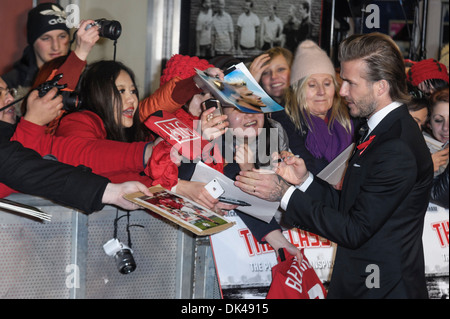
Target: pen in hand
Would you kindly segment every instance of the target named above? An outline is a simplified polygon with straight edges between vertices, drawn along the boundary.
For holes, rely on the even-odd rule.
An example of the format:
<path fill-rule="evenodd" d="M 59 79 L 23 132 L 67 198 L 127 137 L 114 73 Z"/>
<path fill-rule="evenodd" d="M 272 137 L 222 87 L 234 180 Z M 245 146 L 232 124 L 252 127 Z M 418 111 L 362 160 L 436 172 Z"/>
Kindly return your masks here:
<path fill-rule="evenodd" d="M 280 158 L 274 161 L 275 163 L 279 163 L 284 161 L 284 158 Z M 297 155 L 292 156 L 295 157 L 299 158 L 301 156 Z M 288 158 L 293 157 L 291 156 L 287 156 L 289 157 L 285 157 Z"/>

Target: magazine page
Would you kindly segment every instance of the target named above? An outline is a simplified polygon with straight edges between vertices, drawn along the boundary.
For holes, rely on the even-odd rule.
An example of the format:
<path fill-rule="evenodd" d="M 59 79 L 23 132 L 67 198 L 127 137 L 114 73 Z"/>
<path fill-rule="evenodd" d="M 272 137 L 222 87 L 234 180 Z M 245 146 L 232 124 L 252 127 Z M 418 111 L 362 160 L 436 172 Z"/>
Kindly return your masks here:
<path fill-rule="evenodd" d="M 147 208 L 198 235 L 203 236 L 214 234 L 233 226 L 232 222 L 210 210 L 184 197 L 167 190 L 159 185 L 148 188 L 154 196 L 147 196 L 140 192 L 125 195 L 124 198 L 133 202 L 144 208 Z"/>
<path fill-rule="evenodd" d="M 283 110 L 284 108 L 273 100 L 262 88 L 256 81 L 243 63 L 231 67 L 225 76 L 223 82 L 217 78 L 208 76 L 205 72 L 196 69 L 197 75 L 194 79 L 199 87 L 204 90 L 208 91 L 218 99 L 224 107 L 233 106 L 246 113 L 269 113 Z"/>
<path fill-rule="evenodd" d="M 341 180 L 345 172 L 347 165 L 348 160 L 352 153 L 354 147 L 354 143 L 352 143 L 340 154 L 321 171 L 316 175 L 327 182 L 331 185 L 337 185 Z"/>
<path fill-rule="evenodd" d="M 429 149 L 432 154 L 443 149 L 444 145 L 445 144 L 437 140 L 425 133 L 423 135 L 426 143 Z"/>
<path fill-rule="evenodd" d="M 223 174 L 201 162 L 197 163 L 191 180 L 208 183 L 215 178 L 224 190 L 223 197 L 231 198 L 246 203 L 246 206 L 239 206 L 238 209 L 243 212 L 254 217 L 269 223 L 276 213 L 279 206 L 279 202 L 272 202 L 264 200 L 252 195 L 247 194 L 234 185 L 234 181 Z"/>

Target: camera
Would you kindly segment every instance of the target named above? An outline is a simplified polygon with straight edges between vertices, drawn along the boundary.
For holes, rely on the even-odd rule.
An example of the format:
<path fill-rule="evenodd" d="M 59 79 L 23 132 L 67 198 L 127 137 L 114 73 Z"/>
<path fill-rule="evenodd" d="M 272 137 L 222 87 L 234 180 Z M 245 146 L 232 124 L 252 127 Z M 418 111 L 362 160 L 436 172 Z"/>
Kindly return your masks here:
<path fill-rule="evenodd" d="M 63 76 L 63 74 L 59 74 L 54 76 L 51 80 L 45 82 L 39 85 L 36 89 L 39 93 L 39 97 L 42 97 L 48 93 L 54 87 L 58 88 L 58 94 L 63 96 L 63 109 L 67 111 L 73 111 L 81 105 L 81 101 L 77 93 L 73 91 L 64 91 L 66 84 L 58 84 L 58 82 Z"/>
<path fill-rule="evenodd" d="M 103 18 L 101 19 L 97 19 L 94 23 L 90 24 L 86 27 L 86 31 L 94 25 L 97 25 L 99 28 L 99 33 L 100 37 L 103 37 L 108 38 L 112 40 L 117 40 L 120 36 L 122 31 L 122 27 L 119 21 L 113 20 L 107 20 Z"/>
<path fill-rule="evenodd" d="M 135 261 L 133 257 L 133 252 L 130 247 L 120 242 L 117 238 L 114 238 L 105 243 L 103 247 L 105 252 L 108 256 L 114 257 L 118 269 L 120 273 L 124 274 L 128 274 L 132 272 L 136 269 L 136 265 Z"/>

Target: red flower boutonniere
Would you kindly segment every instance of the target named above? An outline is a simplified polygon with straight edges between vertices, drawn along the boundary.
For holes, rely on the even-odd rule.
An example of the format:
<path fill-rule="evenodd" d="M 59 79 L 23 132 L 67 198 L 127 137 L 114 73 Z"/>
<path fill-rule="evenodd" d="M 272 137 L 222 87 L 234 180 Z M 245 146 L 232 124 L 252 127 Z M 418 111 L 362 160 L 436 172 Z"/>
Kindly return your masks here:
<path fill-rule="evenodd" d="M 369 136 L 368 140 L 358 145 L 357 148 L 360 152 L 359 153 L 360 157 L 361 155 L 370 144 L 372 142 L 376 135 L 372 135 L 370 136 Z"/>

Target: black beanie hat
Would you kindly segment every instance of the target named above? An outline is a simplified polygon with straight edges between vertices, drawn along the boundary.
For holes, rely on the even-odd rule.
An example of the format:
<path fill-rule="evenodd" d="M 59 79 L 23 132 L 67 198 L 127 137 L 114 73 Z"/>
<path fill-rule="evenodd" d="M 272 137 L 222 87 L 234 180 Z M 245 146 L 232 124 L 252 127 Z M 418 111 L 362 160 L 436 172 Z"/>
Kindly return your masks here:
<path fill-rule="evenodd" d="M 28 14 L 27 29 L 27 40 L 29 45 L 33 45 L 34 43 L 40 36 L 49 31 L 56 30 L 66 30 L 69 34 L 69 29 L 66 24 L 66 13 L 63 8 L 59 5 L 54 3 L 41 3 L 34 8 L 30 10 Z"/>

